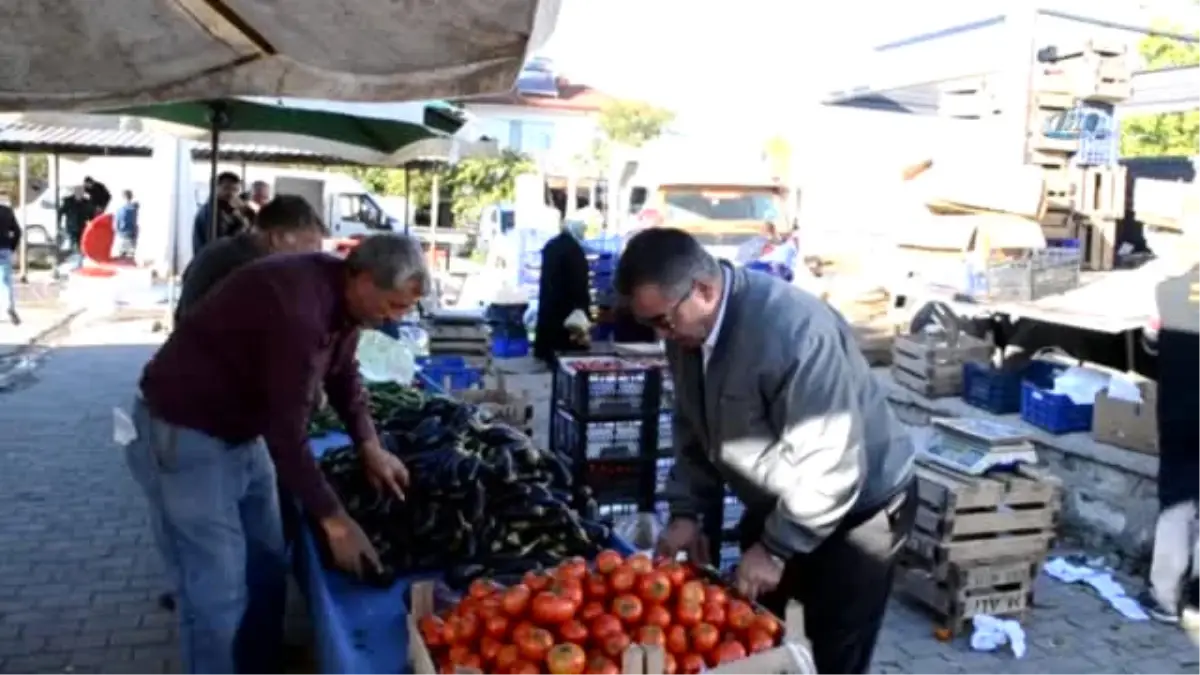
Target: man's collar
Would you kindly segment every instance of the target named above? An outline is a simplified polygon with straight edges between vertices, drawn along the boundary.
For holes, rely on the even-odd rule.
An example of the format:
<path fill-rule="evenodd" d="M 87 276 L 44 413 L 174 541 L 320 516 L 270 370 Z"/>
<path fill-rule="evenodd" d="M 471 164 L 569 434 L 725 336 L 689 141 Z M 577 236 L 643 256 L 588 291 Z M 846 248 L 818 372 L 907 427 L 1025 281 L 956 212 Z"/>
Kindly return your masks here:
<path fill-rule="evenodd" d="M 704 348 L 710 350 L 714 349 L 717 344 L 725 315 L 733 281 L 731 271 L 726 269 L 724 265 L 720 266 L 722 278 L 722 292 L 719 306 L 714 324 L 704 343 Z"/>

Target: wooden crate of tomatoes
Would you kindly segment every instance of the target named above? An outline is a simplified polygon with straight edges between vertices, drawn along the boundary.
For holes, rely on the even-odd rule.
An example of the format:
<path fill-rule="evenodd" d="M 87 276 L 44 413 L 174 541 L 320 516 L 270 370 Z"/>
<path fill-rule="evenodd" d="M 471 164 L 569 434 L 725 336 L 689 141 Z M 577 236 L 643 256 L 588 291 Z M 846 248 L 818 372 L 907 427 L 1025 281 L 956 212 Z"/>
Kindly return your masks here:
<path fill-rule="evenodd" d="M 474 582 L 460 601 L 438 612 L 434 606 L 434 582 L 414 583 L 409 619 L 410 655 L 413 673 L 539 673 L 562 674 L 599 673 L 655 674 L 696 673 L 815 673 L 802 638 L 772 614 L 742 599 L 703 570 L 678 562 L 655 562 L 645 553 L 626 557 L 614 550 L 605 550 L 590 565 L 582 558 L 573 558 L 548 571 L 527 573 L 521 583 L 506 587 L 482 579 Z M 789 608 L 789 617 L 799 609 Z"/>

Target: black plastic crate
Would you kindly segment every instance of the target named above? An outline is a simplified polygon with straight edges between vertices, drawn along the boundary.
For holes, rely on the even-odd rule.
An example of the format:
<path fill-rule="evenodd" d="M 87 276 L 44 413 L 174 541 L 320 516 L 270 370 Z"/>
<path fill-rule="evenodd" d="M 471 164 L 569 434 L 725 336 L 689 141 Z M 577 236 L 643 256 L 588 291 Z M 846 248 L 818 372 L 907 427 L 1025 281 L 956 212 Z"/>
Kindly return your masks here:
<path fill-rule="evenodd" d="M 554 396 L 556 402 L 582 419 L 632 417 L 640 416 L 648 404 L 657 409 L 661 407 L 661 393 L 662 373 L 661 368 L 616 357 L 559 357 L 554 380 Z"/>
<path fill-rule="evenodd" d="M 584 462 L 581 469 L 579 478 L 592 489 L 594 497 L 599 504 L 626 503 L 641 504 L 646 502 L 645 479 L 645 462 L 640 458 L 620 460 L 603 460 Z M 647 501 L 654 502 L 652 493 Z"/>
<path fill-rule="evenodd" d="M 560 409 L 555 412 L 550 438 L 552 449 L 567 454 L 572 457 L 582 457 L 587 460 L 631 459 L 642 456 L 641 443 L 652 440 L 643 436 L 643 422 L 639 419 L 603 419 L 595 421 L 581 420 L 568 411 Z M 670 413 L 660 413 L 655 434 L 657 441 L 656 449 L 661 453 L 662 449 L 670 447 Z M 664 429 L 667 436 L 663 439 Z"/>

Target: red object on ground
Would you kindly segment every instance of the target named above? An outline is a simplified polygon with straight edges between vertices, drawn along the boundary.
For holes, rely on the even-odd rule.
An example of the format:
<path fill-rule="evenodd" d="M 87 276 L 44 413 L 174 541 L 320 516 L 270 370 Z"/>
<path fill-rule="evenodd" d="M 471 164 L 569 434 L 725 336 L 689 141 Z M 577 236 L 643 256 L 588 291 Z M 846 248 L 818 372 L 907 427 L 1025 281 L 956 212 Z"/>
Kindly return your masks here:
<path fill-rule="evenodd" d="M 114 216 L 106 212 L 92 219 L 85 227 L 80 244 L 81 252 L 85 265 L 73 273 L 83 276 L 98 277 L 110 277 L 116 274 L 119 268 L 135 267 L 134 261 L 112 258 L 112 249 L 115 237 Z"/>

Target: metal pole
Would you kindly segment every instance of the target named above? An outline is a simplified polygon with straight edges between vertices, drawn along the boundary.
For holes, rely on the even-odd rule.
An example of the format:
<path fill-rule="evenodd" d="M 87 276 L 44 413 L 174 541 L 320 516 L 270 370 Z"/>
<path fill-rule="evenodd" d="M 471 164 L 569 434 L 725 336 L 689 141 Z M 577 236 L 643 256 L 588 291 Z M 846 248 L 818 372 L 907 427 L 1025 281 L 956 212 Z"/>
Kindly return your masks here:
<path fill-rule="evenodd" d="M 437 232 L 440 207 L 439 191 L 439 172 L 436 167 L 433 172 L 431 193 L 432 191 L 432 200 L 430 212 L 430 234 L 431 268 L 436 270 L 437 264 Z"/>
<path fill-rule="evenodd" d="M 19 156 L 19 185 L 18 189 L 21 208 L 21 226 L 27 228 L 29 222 L 28 211 L 28 171 L 27 156 L 23 151 Z M 19 257 L 20 281 L 25 284 L 28 280 L 27 253 L 28 236 L 21 236 L 19 246 Z M 22 235 L 28 235 L 26 230 Z"/>
<path fill-rule="evenodd" d="M 59 154 L 55 152 L 52 156 L 51 170 L 52 178 L 51 182 L 52 188 L 55 221 L 53 243 L 54 248 L 53 257 L 53 271 L 52 276 L 56 281 L 59 277 L 59 256 L 61 251 L 62 235 L 62 218 L 60 214 L 61 202 L 61 185 L 60 162 Z"/>
<path fill-rule="evenodd" d="M 210 220 L 209 243 L 216 241 L 220 235 L 217 191 L 218 159 L 220 131 L 228 125 L 229 120 L 225 104 L 221 101 L 210 102 L 210 152 L 211 156 L 210 175 Z M 199 252 L 193 251 L 193 256 Z"/>
<path fill-rule="evenodd" d="M 409 234 L 410 222 L 410 215 L 412 211 L 410 182 L 411 180 L 411 172 L 408 164 L 405 164 L 403 169 L 405 180 L 405 202 L 404 229 L 405 236 Z"/>

